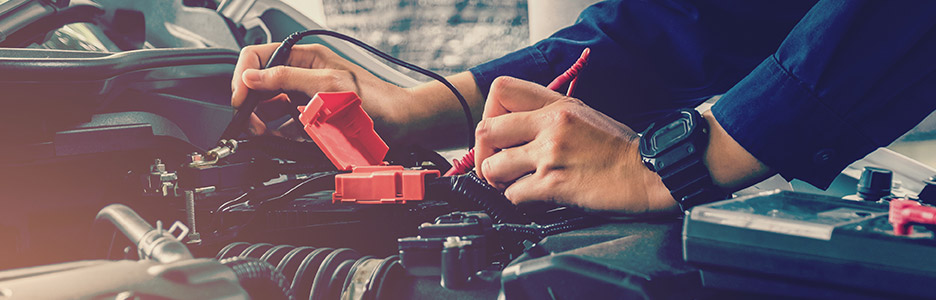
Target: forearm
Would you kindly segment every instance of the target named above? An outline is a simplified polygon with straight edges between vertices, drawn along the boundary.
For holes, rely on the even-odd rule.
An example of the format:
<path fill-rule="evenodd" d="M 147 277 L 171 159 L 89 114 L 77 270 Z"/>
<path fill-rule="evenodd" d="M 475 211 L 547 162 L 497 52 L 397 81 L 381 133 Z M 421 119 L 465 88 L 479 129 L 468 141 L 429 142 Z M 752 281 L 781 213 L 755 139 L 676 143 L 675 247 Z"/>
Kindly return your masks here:
<path fill-rule="evenodd" d="M 705 153 L 704 159 L 714 183 L 726 191 L 733 191 L 748 186 L 766 178 L 774 172 L 748 152 L 725 131 L 715 118 L 711 111 L 706 111 L 703 115 L 709 126 L 710 131 L 709 138 L 709 145 Z"/>
<path fill-rule="evenodd" d="M 411 96 L 399 105 L 396 118 L 400 126 L 405 129 L 400 132 L 398 140 L 417 143 L 427 147 L 436 148 L 444 148 L 456 146 L 463 147 L 465 140 L 469 134 L 474 134 L 473 130 L 468 132 L 462 106 L 452 92 L 440 82 L 431 81 L 410 89 Z M 484 103 L 484 99 L 472 75 L 466 72 L 446 77 L 465 98 L 469 105 L 475 125 L 481 119 Z"/>

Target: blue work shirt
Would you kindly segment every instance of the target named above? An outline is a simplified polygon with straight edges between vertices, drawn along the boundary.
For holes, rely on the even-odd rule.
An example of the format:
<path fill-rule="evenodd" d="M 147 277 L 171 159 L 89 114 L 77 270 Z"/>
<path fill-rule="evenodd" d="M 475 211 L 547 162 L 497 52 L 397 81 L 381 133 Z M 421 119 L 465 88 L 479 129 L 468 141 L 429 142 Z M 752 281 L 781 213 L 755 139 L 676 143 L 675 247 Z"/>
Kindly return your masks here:
<path fill-rule="evenodd" d="M 693 107 L 715 95 L 724 94 L 711 110 L 724 129 L 752 155 L 787 178 L 798 178 L 825 189 L 843 168 L 879 147 L 885 146 L 916 125 L 936 107 L 936 1 L 796 1 L 672 1 L 604 1 L 584 10 L 575 25 L 562 29 L 547 39 L 470 70 L 485 95 L 495 77 L 507 75 L 545 84 L 571 66 L 585 47 L 592 49 L 588 64 L 578 80 L 575 96 L 594 108 L 639 131 L 662 114 L 682 107 Z"/>

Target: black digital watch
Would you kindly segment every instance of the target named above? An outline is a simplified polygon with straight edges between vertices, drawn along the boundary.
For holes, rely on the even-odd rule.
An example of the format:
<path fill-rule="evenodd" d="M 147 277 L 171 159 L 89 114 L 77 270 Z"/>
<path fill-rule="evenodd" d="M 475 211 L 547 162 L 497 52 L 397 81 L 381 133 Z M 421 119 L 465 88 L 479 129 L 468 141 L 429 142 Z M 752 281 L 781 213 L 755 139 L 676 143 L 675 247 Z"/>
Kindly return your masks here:
<path fill-rule="evenodd" d="M 657 120 L 641 133 L 639 149 L 644 164 L 651 170 L 658 173 L 661 177 L 664 184 L 678 203 L 683 211 L 687 210 L 693 206 L 722 199 L 727 195 L 713 183 L 709 172 L 703 161 L 703 156 L 709 140 L 709 129 L 707 123 L 695 109 L 682 109 Z"/>

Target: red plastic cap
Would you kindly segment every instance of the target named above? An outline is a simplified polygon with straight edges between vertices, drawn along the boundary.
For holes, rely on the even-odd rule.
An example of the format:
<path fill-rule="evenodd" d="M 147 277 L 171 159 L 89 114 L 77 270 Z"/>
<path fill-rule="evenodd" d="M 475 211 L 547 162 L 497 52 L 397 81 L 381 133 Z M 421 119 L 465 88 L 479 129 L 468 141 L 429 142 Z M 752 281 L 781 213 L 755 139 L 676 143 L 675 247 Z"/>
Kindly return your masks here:
<path fill-rule="evenodd" d="M 936 224 L 936 207 L 924 206 L 918 202 L 909 200 L 895 199 L 890 200 L 889 221 L 893 226 L 894 230 L 894 234 L 900 236 L 912 234 L 912 224 L 921 224 L 932 225 Z"/>
<path fill-rule="evenodd" d="M 335 191 L 333 195 L 333 203 L 344 202 L 371 204 L 404 204 L 408 201 L 414 201 L 423 200 L 425 193 L 425 183 L 427 179 L 439 177 L 440 172 L 436 170 L 408 170 L 400 166 L 367 166 L 363 167 L 354 167 L 352 173 L 338 174 L 335 179 Z"/>
<path fill-rule="evenodd" d="M 340 170 L 348 171 L 357 166 L 372 166 L 381 164 L 389 148 L 383 140 L 375 133 L 373 120 L 367 115 L 361 106 L 361 99 L 353 92 L 328 93 L 322 92 L 316 94 L 307 106 L 299 107 L 300 115 L 299 119 L 303 125 L 304 129 L 330 160 Z"/>

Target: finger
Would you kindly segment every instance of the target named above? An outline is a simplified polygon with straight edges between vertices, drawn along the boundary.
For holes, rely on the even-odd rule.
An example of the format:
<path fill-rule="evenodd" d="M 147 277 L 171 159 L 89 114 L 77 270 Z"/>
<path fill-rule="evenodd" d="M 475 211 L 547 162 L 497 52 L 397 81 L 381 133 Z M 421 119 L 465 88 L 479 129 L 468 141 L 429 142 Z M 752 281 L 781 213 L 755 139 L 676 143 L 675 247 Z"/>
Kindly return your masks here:
<path fill-rule="evenodd" d="M 494 149 L 501 149 L 518 146 L 524 144 L 533 140 L 546 124 L 543 124 L 543 118 L 539 117 L 538 112 L 521 112 L 508 114 L 486 119 L 480 122 L 476 130 L 476 143 L 482 146 L 476 146 L 478 149 L 484 147 Z"/>
<path fill-rule="evenodd" d="M 305 132 L 301 125 L 301 124 L 296 123 L 294 119 L 290 119 L 285 122 L 275 130 L 282 136 L 289 138 L 293 140 L 297 140 L 301 141 L 306 139 L 304 135 Z"/>
<path fill-rule="evenodd" d="M 485 159 L 493 155 L 501 149 L 512 147 L 524 144 L 534 139 L 539 131 L 539 127 L 534 120 L 536 114 L 529 112 L 521 112 L 484 119 L 478 124 L 475 134 L 476 138 L 475 153 L 475 166 L 482 166 Z M 484 179 L 487 179 L 485 171 L 481 168 L 477 168 L 478 176 Z M 489 183 L 494 184 L 490 179 Z"/>
<path fill-rule="evenodd" d="M 527 145 L 518 147 L 510 148 L 498 152 L 486 159 L 480 167 L 483 171 L 485 178 L 495 187 L 502 190 L 519 178 L 536 170 L 536 163 L 529 153 Z"/>
<path fill-rule="evenodd" d="M 485 106 L 483 114 L 483 118 L 488 118 L 514 112 L 531 111 L 544 107 L 549 104 L 564 98 L 564 96 L 535 83 L 511 77 L 503 76 L 495 79 L 492 84 Z"/>
<path fill-rule="evenodd" d="M 554 184 L 550 184 L 546 179 L 543 173 L 535 173 L 518 179 L 505 190 L 504 194 L 512 202 L 516 204 L 535 201 L 554 201 L 559 198 L 557 193 L 558 189 Z"/>
<path fill-rule="evenodd" d="M 243 81 L 248 88 L 256 90 L 275 91 L 294 91 L 301 92 L 310 97 L 314 96 L 317 92 L 331 92 L 352 91 L 356 92 L 354 84 L 353 78 L 349 72 L 341 70 L 327 69 L 308 69 L 284 66 L 278 66 L 272 68 L 261 70 L 245 70 L 242 75 Z"/>
<path fill-rule="evenodd" d="M 239 107 L 246 97 L 247 93 L 247 87 L 242 79 L 242 75 L 245 70 L 256 69 L 262 68 L 270 58 L 275 50 L 279 45 L 279 43 L 273 43 L 271 44 L 249 46 L 242 49 L 239 56 L 232 78 L 231 86 L 232 90 L 232 106 Z"/>
<path fill-rule="evenodd" d="M 518 112 L 484 119 L 479 123 L 475 134 L 476 138 L 475 153 L 475 166 L 482 166 L 485 159 L 492 156 L 501 149 L 518 146 L 532 141 L 542 129 L 542 118 L 538 118 L 536 112 Z M 480 178 L 488 179 L 484 169 L 478 168 L 477 171 Z M 494 183 L 489 180 L 489 183 Z"/>
<path fill-rule="evenodd" d="M 263 135 L 266 131 L 266 126 L 264 122 L 255 114 L 251 114 L 248 126 L 248 133 L 251 135 Z"/>

